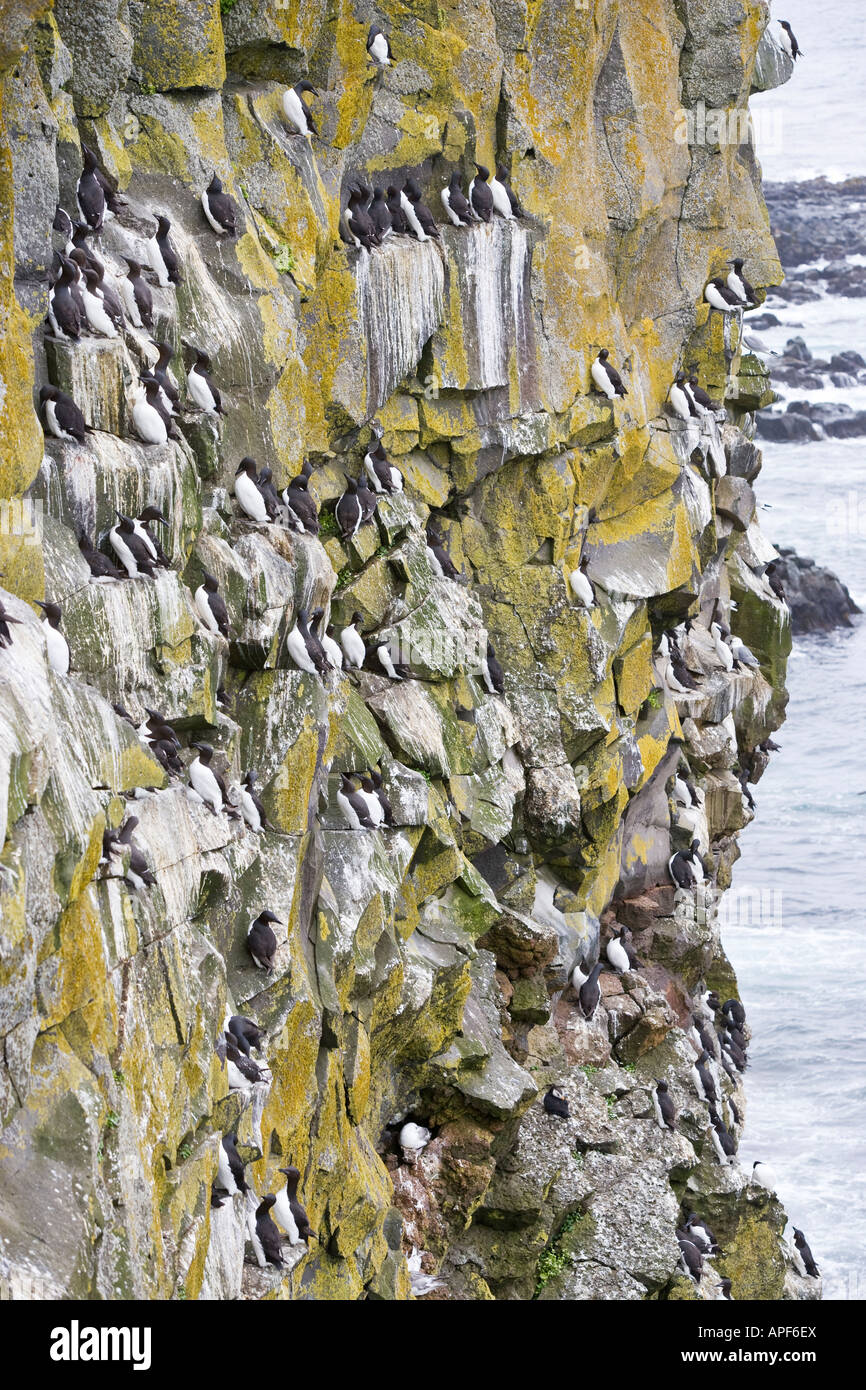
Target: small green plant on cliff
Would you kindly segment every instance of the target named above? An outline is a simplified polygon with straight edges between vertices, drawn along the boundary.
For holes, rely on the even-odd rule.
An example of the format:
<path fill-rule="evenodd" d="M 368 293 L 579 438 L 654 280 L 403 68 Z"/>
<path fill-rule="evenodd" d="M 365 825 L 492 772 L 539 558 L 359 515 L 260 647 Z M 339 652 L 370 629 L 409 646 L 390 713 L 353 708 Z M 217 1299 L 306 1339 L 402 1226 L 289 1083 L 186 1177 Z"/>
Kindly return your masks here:
<path fill-rule="evenodd" d="M 113 1111 L 109 1111 L 106 1120 L 106 1128 L 112 1130 L 118 1128 L 120 1124 L 120 1115 Z"/>
<path fill-rule="evenodd" d="M 606 1097 L 606 1102 L 608 1111 L 608 1115 L 610 1119 L 614 1118 L 616 1107 L 616 1098 L 613 1094 Z"/>
<path fill-rule="evenodd" d="M 574 1212 L 565 1217 L 555 1240 L 540 1254 L 536 1268 L 536 1281 L 534 1295 L 535 1299 L 546 1285 L 553 1279 L 559 1275 L 569 1260 L 570 1252 L 563 1248 L 564 1237 L 573 1229 L 579 1218 L 579 1212 Z"/>
<path fill-rule="evenodd" d="M 178 1156 L 181 1160 L 185 1160 L 189 1159 L 193 1151 L 192 1144 L 187 1141 L 179 1146 L 178 1151 Z"/>
<path fill-rule="evenodd" d="M 324 510 L 319 512 L 319 537 L 336 535 L 338 529 L 336 519 L 333 512 Z"/>
<path fill-rule="evenodd" d="M 220 0 L 220 11 L 222 16 L 228 15 L 232 11 L 238 0 Z"/>
<path fill-rule="evenodd" d="M 581 1069 L 588 1078 L 593 1076 L 599 1071 L 598 1067 L 591 1064 L 586 1064 L 581 1067 Z"/>

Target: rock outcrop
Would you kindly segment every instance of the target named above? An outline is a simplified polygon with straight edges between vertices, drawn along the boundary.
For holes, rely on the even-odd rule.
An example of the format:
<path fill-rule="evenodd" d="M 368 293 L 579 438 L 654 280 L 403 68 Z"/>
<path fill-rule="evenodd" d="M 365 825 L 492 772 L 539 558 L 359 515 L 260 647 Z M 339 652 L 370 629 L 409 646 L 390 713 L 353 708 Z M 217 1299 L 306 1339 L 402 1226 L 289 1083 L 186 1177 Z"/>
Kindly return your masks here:
<path fill-rule="evenodd" d="M 764 577 L 774 554 L 756 520 L 754 413 L 773 397 L 760 361 L 740 349 L 740 316 L 709 312 L 702 287 L 737 254 L 761 290 L 781 280 L 752 148 L 741 139 L 681 135 L 699 103 L 723 111 L 741 131 L 768 9 L 760 0 L 674 5 L 384 5 L 395 63 L 381 71 L 367 60 L 367 7 L 101 0 L 48 4 L 2 5 L 2 535 L 3 604 L 17 623 L 0 655 L 0 1106 L 5 1174 L 0 1201 L 0 1274 L 72 1298 L 713 1298 L 727 1275 L 735 1298 L 796 1297 L 778 1201 L 715 1153 L 708 1106 L 692 1081 L 695 1018 L 712 1033 L 719 1114 L 736 1137 L 746 1117 L 739 1071 L 725 1068 L 705 990 L 736 995 L 716 914 L 766 755 L 758 747 L 783 720 L 790 615 Z M 147 332 L 61 342 L 45 326 L 56 204 L 72 211 L 85 143 L 125 201 L 93 243 L 114 276 L 168 215 L 182 280 L 154 291 L 154 338 L 169 343 L 184 401 L 190 344 L 209 352 L 226 413 L 180 412 L 176 440 L 146 446 L 130 427 L 134 385 L 153 355 Z M 353 184 L 420 180 L 434 214 L 450 170 L 505 158 L 526 216 L 356 251 L 339 238 L 340 215 Z M 250 1187 L 261 1197 L 294 1165 L 316 1239 L 285 1246 L 283 1269 L 257 1267 L 247 1237 L 252 1192 L 211 1202 L 221 1138 L 235 1133 Z M 170 720 L 183 747 L 207 741 L 230 792 L 252 767 L 272 828 L 259 832 L 201 802 L 138 734 L 151 709 Z M 285 641 L 300 611 L 322 607 L 338 631 L 358 612 L 370 649 L 387 642 L 411 670 L 391 681 L 375 659 L 357 674 L 297 670 Z M 152 577 L 94 582 L 77 546 L 151 503 L 164 513 L 167 567 Z M 269 465 L 280 490 L 310 461 L 319 537 L 245 519 L 231 493 L 241 457 Z M 340 540 L 333 504 L 361 464 L 375 416 L 405 484 L 350 541 Z M 336 804 L 340 773 L 381 769 L 394 825 L 352 831 Z M 569 982 L 576 962 L 590 968 L 618 925 L 629 927 L 640 967 L 602 973 L 599 1009 L 586 1021 Z M 235 1012 L 264 1028 L 261 1081 L 233 1089 L 217 1044 Z M 692 1207 L 711 1223 L 723 1249 L 696 1286 L 682 1274 L 675 1230 Z M 82 444 L 45 435 L 34 405 L 46 381 L 73 395 L 91 428 Z M 129 818 L 156 883 L 137 887 L 106 870 L 102 836 Z M 719 410 L 684 422 L 666 404 L 676 369 L 693 365 Z M 34 599 L 61 602 L 72 671 L 52 672 Z M 238 238 L 216 238 L 199 201 L 215 170 L 238 208 Z M 282 116 L 282 91 L 308 75 L 319 138 L 294 135 Z M 244 942 L 250 922 L 266 907 L 279 918 L 273 971 L 256 969 Z M 228 608 L 229 639 L 205 629 L 191 597 L 208 571 Z M 590 365 L 606 345 L 629 390 L 612 404 L 591 389 Z M 698 840 L 704 882 L 674 892 L 667 859 Z M 656 1125 L 652 1094 L 664 1076 L 679 1115 L 674 1133 Z M 431 1130 L 430 1143 L 407 1160 L 397 1138 L 407 1116 Z M 459 575 L 441 577 L 424 538 L 431 519 Z M 570 1104 L 569 1120 L 547 1115 L 540 1096 L 555 1081 Z M 481 673 L 488 638 L 505 672 L 500 696 Z M 672 679 L 664 632 L 676 632 L 689 683 Z M 569 577 L 583 559 L 596 602 L 580 606 Z M 725 623 L 758 659 L 731 669 Z M 694 786 L 694 805 L 677 802 L 676 776 Z"/>

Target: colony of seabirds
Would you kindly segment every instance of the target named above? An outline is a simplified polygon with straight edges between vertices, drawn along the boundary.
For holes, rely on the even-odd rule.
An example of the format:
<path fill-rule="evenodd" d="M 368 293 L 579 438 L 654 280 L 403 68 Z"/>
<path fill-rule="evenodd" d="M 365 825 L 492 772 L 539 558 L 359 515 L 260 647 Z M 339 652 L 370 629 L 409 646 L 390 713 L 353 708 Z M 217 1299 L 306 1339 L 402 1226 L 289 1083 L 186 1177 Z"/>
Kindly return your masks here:
<path fill-rule="evenodd" d="M 52 226 L 64 243 L 56 255 L 47 316 L 51 333 L 66 342 L 123 336 L 128 324 L 142 331 L 154 327 L 150 273 L 164 290 L 181 283 L 182 270 L 167 215 L 156 214 L 156 227 L 139 260 L 126 258 L 127 274 L 115 280 L 91 243 L 108 219 L 121 213 L 125 203 L 101 168 L 94 151 L 83 145 L 84 166 L 76 189 L 77 221 L 59 206 Z M 747 1038 L 743 1005 L 705 990 L 696 1000 L 688 1033 L 696 1052 L 692 1073 L 696 1095 L 709 1107 L 710 1138 L 720 1165 L 734 1164 L 740 1115 L 721 1081 L 722 1073 L 733 1083 L 746 1066 Z M 190 744 L 196 755 L 184 769 L 180 736 L 164 713 L 150 708 L 136 730 L 170 777 L 187 775 L 190 795 L 257 834 L 273 830 L 257 792 L 254 769 L 229 786 L 212 764 L 214 748 L 203 741 Z M 258 1264 L 285 1265 L 280 1227 L 292 1245 L 316 1238 L 297 1193 L 301 1173 L 293 1165 L 280 1169 L 286 1187 L 257 1199 L 248 1184 L 235 1133 L 222 1137 L 212 1206 L 239 1192 L 248 1196 L 247 1230 Z M 131 413 L 133 431 L 143 444 L 156 447 L 178 437 L 176 421 L 185 410 L 224 414 L 208 353 L 193 347 L 186 377 L 187 405 L 169 368 L 173 353 L 165 342 L 154 342 L 155 362 L 141 377 Z M 300 611 L 284 642 L 294 666 L 316 677 L 357 670 L 370 661 L 395 682 L 413 675 L 384 642 L 367 643 L 358 611 L 337 636 L 322 610 Z M 690 620 L 662 634 L 655 655 L 655 671 L 667 691 L 688 697 L 707 670 L 758 669 L 758 660 L 714 612 L 709 628 Z M 424 241 L 441 235 L 415 178 L 398 187 L 353 187 L 340 223 L 343 239 L 367 254 L 397 234 Z M 319 510 L 308 486 L 310 463 L 279 493 L 271 470 L 246 457 L 237 465 L 233 492 L 241 517 L 255 525 L 279 524 L 311 537 L 319 534 Z M 170 562 L 151 527 L 169 524 L 159 508 L 149 504 L 136 518 L 119 513 L 107 537 L 113 558 L 81 533 L 78 544 L 96 583 L 149 578 Z M 373 520 L 381 497 L 403 490 L 403 476 L 384 452 L 381 427 L 375 419 L 359 478 L 350 478 L 333 511 L 339 536 L 347 542 Z M 456 227 L 524 216 L 501 163 L 493 176 L 478 164 L 466 194 L 456 169 L 439 197 L 448 220 Z M 265 1034 L 251 1018 L 228 1014 L 217 1046 L 231 1089 L 245 1091 L 270 1081 L 270 1070 L 250 1054 L 262 1050 Z M 337 802 L 346 824 L 355 832 L 394 824 L 380 768 L 342 775 Z M 627 926 L 615 927 L 601 961 L 575 964 L 570 980 L 581 1016 L 591 1021 L 601 1001 L 599 977 L 607 965 L 619 974 L 641 969 Z M 139 820 L 130 815 L 118 830 L 105 830 L 101 867 L 139 893 L 158 881 L 133 836 Z M 50 384 L 39 392 L 46 431 L 60 440 L 85 445 L 90 428 L 75 401 Z M 708 305 L 724 315 L 739 314 L 757 303 L 740 258 L 732 260 L 727 278 L 713 277 L 703 291 Z M 699 1284 L 705 1260 L 720 1251 L 709 1224 L 692 1210 L 677 1233 L 684 1273 Z M 672 414 L 687 421 L 714 415 L 721 408 L 701 389 L 694 371 L 680 370 L 668 396 Z M 228 612 L 216 578 L 206 572 L 194 596 L 195 610 L 208 632 L 227 640 L 232 636 Z M 278 915 L 264 909 L 248 927 L 246 944 L 254 967 L 270 973 L 276 966 Z M 200 198 L 204 216 L 217 237 L 238 234 L 239 211 L 215 174 Z M 67 676 L 71 662 L 59 603 L 41 602 L 47 659 L 55 674 Z M 670 857 L 669 874 L 678 892 L 692 893 L 705 881 L 699 837 Z M 293 132 L 308 139 L 318 132 L 305 97 L 317 91 L 306 79 L 284 93 L 283 112 Z M 433 1137 L 427 1125 L 409 1117 L 388 1128 L 405 1162 L 414 1163 Z M 678 826 L 692 827 L 704 797 L 683 769 L 676 771 L 671 792 Z M 629 393 L 604 347 L 591 365 L 592 386 L 611 401 Z M 433 575 L 456 582 L 461 578 L 433 521 L 427 521 L 427 554 Z M 666 1082 L 659 1079 L 652 1097 L 657 1124 L 675 1131 L 678 1114 Z M 576 604 L 590 608 L 596 600 L 585 557 L 568 577 Z M 487 692 L 504 695 L 504 674 L 490 643 L 480 673 Z M 390 42 L 375 24 L 366 42 L 371 61 L 384 68 L 392 62 Z M 804 1277 L 819 1273 L 803 1233 L 795 1229 L 794 1264 Z M 544 1112 L 557 1119 L 569 1119 L 569 1103 L 554 1086 L 543 1097 Z M 757 1160 L 750 1180 L 772 1193 L 776 1184 L 767 1165 Z M 19 622 L 0 605 L 0 648 L 12 645 L 10 626 Z M 770 569 L 765 576 L 777 598 L 785 597 Z M 731 1280 L 721 1279 L 719 1298 L 730 1298 Z M 222 687 L 217 700 L 227 710 L 231 702 Z M 119 704 L 116 713 L 136 726 L 132 716 Z M 744 771 L 740 779 L 744 794 L 753 806 Z"/>

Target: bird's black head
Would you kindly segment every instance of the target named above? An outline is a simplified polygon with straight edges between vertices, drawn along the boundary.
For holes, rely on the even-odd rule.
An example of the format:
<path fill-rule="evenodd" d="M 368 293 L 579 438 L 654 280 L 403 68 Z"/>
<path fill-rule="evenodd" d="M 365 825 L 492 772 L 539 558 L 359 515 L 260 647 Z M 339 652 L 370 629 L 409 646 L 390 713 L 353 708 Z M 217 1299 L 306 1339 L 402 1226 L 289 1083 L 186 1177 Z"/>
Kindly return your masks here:
<path fill-rule="evenodd" d="M 160 509 L 150 503 L 139 515 L 138 520 L 143 523 L 153 523 L 158 522 L 166 526 L 169 524 Z"/>
<path fill-rule="evenodd" d="M 141 274 L 141 264 L 133 258 L 123 257 L 128 267 L 128 273 L 131 279 L 137 277 Z"/>
<path fill-rule="evenodd" d="M 49 601 L 42 601 L 36 600 L 37 605 L 41 608 L 50 622 L 55 623 L 60 621 L 62 614 L 62 610 L 59 604 Z"/>
<path fill-rule="evenodd" d="M 259 914 L 258 921 L 262 923 L 274 923 L 282 925 L 281 919 L 275 914 L 269 910 L 265 910 Z"/>
<path fill-rule="evenodd" d="M 86 169 L 94 169 L 98 164 L 98 160 L 94 151 L 86 144 L 82 144 L 82 153 L 84 161 L 84 165 Z"/>
<path fill-rule="evenodd" d="M 210 182 L 207 189 L 208 193 L 220 193 L 223 186 L 215 171 Z"/>
<path fill-rule="evenodd" d="M 317 88 L 307 79 L 303 79 L 296 84 L 294 89 L 299 96 L 302 96 L 306 93 L 317 94 Z"/>
<path fill-rule="evenodd" d="M 157 236 L 165 236 L 170 229 L 171 224 L 170 223 L 169 218 L 162 214 L 154 214 L 157 222 Z"/>
<path fill-rule="evenodd" d="M 489 177 L 489 169 L 485 166 L 476 162 L 475 166 L 478 178 L 485 183 Z"/>
<path fill-rule="evenodd" d="M 236 470 L 236 477 L 245 472 L 250 478 L 255 479 L 256 475 L 256 465 L 254 459 L 247 457 L 241 460 Z"/>
<path fill-rule="evenodd" d="M 40 402 L 44 404 L 47 400 L 56 400 L 58 397 L 58 391 L 56 387 L 49 385 L 41 387 L 39 394 Z"/>
<path fill-rule="evenodd" d="M 736 258 L 729 262 L 729 263 L 738 274 L 741 272 L 745 261 L 741 258 Z"/>
<path fill-rule="evenodd" d="M 203 572 L 203 584 L 207 592 L 212 593 L 216 593 L 219 587 L 217 578 L 208 572 Z"/>
<path fill-rule="evenodd" d="M 607 360 L 609 356 L 609 350 L 603 347 L 598 354 L 598 360 L 603 362 Z"/>
<path fill-rule="evenodd" d="M 203 742 L 193 742 L 190 746 L 200 752 L 202 756 L 201 761 L 206 762 L 210 761 L 214 751 L 212 746 Z"/>

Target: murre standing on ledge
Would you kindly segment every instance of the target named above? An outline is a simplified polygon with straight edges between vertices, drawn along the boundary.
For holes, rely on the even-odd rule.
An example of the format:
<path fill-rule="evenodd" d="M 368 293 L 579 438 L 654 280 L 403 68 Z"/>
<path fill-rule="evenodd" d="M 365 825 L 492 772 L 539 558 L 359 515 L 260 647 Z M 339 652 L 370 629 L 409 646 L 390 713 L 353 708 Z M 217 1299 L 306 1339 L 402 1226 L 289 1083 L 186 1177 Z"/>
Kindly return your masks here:
<path fill-rule="evenodd" d="M 442 204 L 451 223 L 457 227 L 470 224 L 472 220 L 472 215 L 469 203 L 462 190 L 461 176 L 458 170 L 453 170 L 448 185 L 443 189 L 440 196 Z"/>
<path fill-rule="evenodd" d="M 609 362 L 609 352 L 608 348 L 602 348 L 599 352 L 591 367 L 591 376 L 596 388 L 609 399 L 627 396 L 627 391 L 618 372 Z"/>
<path fill-rule="evenodd" d="M 318 130 L 309 108 L 304 98 L 307 93 L 318 95 L 317 90 L 306 78 L 285 91 L 282 100 L 283 111 L 286 119 L 295 132 L 305 137 L 310 137 L 314 134 L 318 135 Z"/>
<path fill-rule="evenodd" d="M 384 191 L 378 184 L 373 190 L 373 197 L 368 212 L 369 216 L 374 228 L 379 244 L 382 244 L 393 231 L 393 220 L 386 199 Z"/>
<path fill-rule="evenodd" d="M 53 602 L 34 600 L 42 610 L 45 616 L 42 623 L 46 645 L 46 651 L 49 664 L 55 673 L 64 676 L 68 674 L 70 663 L 70 653 L 68 643 L 60 628 L 62 613 L 61 605 Z"/>
<path fill-rule="evenodd" d="M 95 153 L 85 144 L 82 148 L 84 167 L 78 181 L 76 191 L 76 199 L 81 220 L 94 231 L 98 231 L 102 228 L 106 213 L 106 193 L 98 174 L 98 163 Z"/>
<path fill-rule="evenodd" d="M 503 163 L 496 166 L 496 178 L 498 182 L 504 189 L 508 198 L 513 217 L 518 218 L 524 216 L 523 210 L 516 194 L 513 190 L 511 186 L 508 172 Z"/>
<path fill-rule="evenodd" d="M 194 403 L 200 410 L 210 413 L 224 414 L 221 403 L 221 396 L 210 375 L 211 360 L 209 354 L 199 349 L 195 349 L 196 359 L 187 375 L 187 390 Z"/>
<path fill-rule="evenodd" d="M 153 323 L 152 319 L 153 307 L 152 294 L 149 286 L 143 277 L 141 264 L 137 260 L 125 257 L 128 273 L 118 281 L 118 288 L 124 303 L 127 316 L 134 327 L 152 329 Z"/>
<path fill-rule="evenodd" d="M 346 666 L 352 668 L 358 668 L 362 667 L 366 658 L 366 647 L 360 630 L 363 626 L 363 616 L 357 611 L 352 614 L 351 622 L 341 631 L 340 640 Z"/>
<path fill-rule="evenodd" d="M 337 804 L 349 827 L 354 830 L 376 828 L 370 816 L 368 803 L 365 797 L 356 789 L 353 781 L 349 775 L 344 772 L 341 776 L 341 783 L 336 795 Z"/>
<path fill-rule="evenodd" d="M 92 578 L 97 582 L 103 582 L 126 579 L 127 575 L 116 567 L 108 557 L 94 547 L 87 533 L 82 533 L 78 542 L 80 552 L 90 568 Z"/>
<path fill-rule="evenodd" d="M 48 432 L 56 438 L 81 444 L 85 443 L 85 435 L 89 430 L 81 411 L 72 398 L 53 386 L 43 386 L 40 390 L 40 399 Z"/>
<path fill-rule="evenodd" d="M 434 574 L 438 577 L 444 577 L 455 581 L 459 580 L 459 572 L 453 563 L 444 545 L 443 539 L 432 522 L 428 520 L 426 530 L 427 556 Z"/>
<path fill-rule="evenodd" d="M 312 674 L 326 675 L 330 667 L 319 640 L 309 631 L 307 610 L 302 608 L 297 610 L 295 624 L 285 637 L 286 648 L 294 663 L 298 668 Z"/>
<path fill-rule="evenodd" d="M 507 188 L 499 179 L 495 173 L 489 180 L 489 187 L 492 195 L 494 211 L 506 220 L 512 220 L 514 215 Z"/>
<path fill-rule="evenodd" d="M 222 184 L 215 171 L 211 181 L 201 196 L 201 203 L 206 218 L 210 225 L 218 236 L 224 235 L 235 236 L 237 229 L 237 208 L 232 198 L 224 192 Z"/>
<path fill-rule="evenodd" d="M 653 1103 L 657 1121 L 659 1127 L 674 1131 L 676 1127 L 676 1112 L 674 1104 L 669 1092 L 667 1083 L 663 1080 L 658 1080 L 653 1095 Z"/>
<path fill-rule="evenodd" d="M 299 532 L 310 535 L 318 535 L 320 528 L 317 505 L 315 499 L 309 492 L 308 478 L 302 474 L 294 478 L 282 494 L 282 500 L 286 507 L 289 515 L 289 523 L 292 528 L 296 526 Z"/>
<path fill-rule="evenodd" d="M 793 1228 L 794 1240 L 796 1248 L 794 1263 L 802 1277 L 809 1277 L 816 1278 L 820 1277 L 820 1272 L 815 1261 L 810 1248 L 802 1231 L 797 1228 Z"/>
<path fill-rule="evenodd" d="M 156 232 L 146 244 L 148 262 L 156 274 L 159 285 L 164 288 L 180 283 L 181 279 L 179 260 L 169 238 L 171 223 L 164 214 L 155 214 L 157 223 Z"/>
<path fill-rule="evenodd" d="M 371 24 L 367 38 L 366 47 L 371 60 L 382 67 L 391 65 L 393 57 L 388 38 L 377 24 Z"/>
<path fill-rule="evenodd" d="M 67 256 L 60 256 L 61 273 L 49 292 L 47 315 L 52 332 L 57 338 L 75 341 L 79 340 L 85 321 L 83 302 L 73 290 L 77 280 L 77 266 Z"/>
<path fill-rule="evenodd" d="M 269 519 L 266 503 L 257 485 L 256 461 L 249 457 L 245 457 L 240 462 L 236 471 L 234 487 L 234 495 L 241 509 L 251 520 L 265 524 Z"/>
<path fill-rule="evenodd" d="M 692 1073 L 697 1093 L 699 1097 L 709 1103 L 715 1104 L 718 1098 L 715 1083 L 709 1065 L 711 1061 L 709 1054 L 706 1049 L 702 1049 L 701 1053 L 696 1059 L 692 1068 Z"/>
<path fill-rule="evenodd" d="M 403 476 L 399 469 L 390 463 L 382 445 L 382 429 L 375 420 L 371 427 L 376 438 L 370 442 L 364 457 L 364 467 L 376 493 L 403 491 Z"/>
<path fill-rule="evenodd" d="M 589 556 L 581 556 L 578 566 L 569 574 L 569 583 L 573 594 L 579 605 L 588 608 L 593 606 L 595 602 L 594 590 L 586 572 L 589 561 Z"/>
<path fill-rule="evenodd" d="M 226 605 L 219 591 L 218 579 L 210 573 L 204 571 L 202 584 L 195 590 L 194 601 L 197 613 L 209 631 L 228 640 L 230 635 L 230 629 Z"/>
<path fill-rule="evenodd" d="M 266 1034 L 251 1018 L 241 1015 L 232 1015 L 229 1019 L 227 1029 L 234 1039 L 239 1050 L 249 1057 L 251 1047 L 261 1051 L 261 1046 Z"/>
<path fill-rule="evenodd" d="M 600 991 L 598 980 L 603 968 L 603 962 L 598 962 L 593 968 L 587 979 L 581 987 L 579 993 L 579 1004 L 581 1011 L 586 1019 L 590 1020 L 593 1016 L 600 1000 Z"/>
<path fill-rule="evenodd" d="M 248 1186 L 245 1181 L 244 1172 L 245 1164 L 240 1158 L 237 1151 L 237 1133 L 225 1135 L 222 1140 L 219 1148 L 218 1171 L 217 1184 L 231 1195 L 246 1192 Z"/>
<path fill-rule="evenodd" d="M 292 1243 L 297 1243 L 298 1238 L 305 1242 L 317 1238 L 311 1226 L 305 1209 L 297 1199 L 297 1190 L 300 1178 L 300 1171 L 292 1165 L 278 1170 L 287 1178 L 284 1191 L 277 1194 L 277 1203 L 273 1214 L 284 1228 Z M 281 1202 L 280 1198 L 285 1198 L 295 1233 L 293 1241 L 288 1223 L 284 1224 L 281 1213 L 285 1213 L 285 1208 Z"/>
<path fill-rule="evenodd" d="M 687 389 L 687 380 L 685 372 L 679 371 L 676 376 L 675 381 L 670 389 L 669 396 L 670 405 L 677 416 L 686 421 L 698 416 L 698 411 Z"/>
<path fill-rule="evenodd" d="M 158 355 L 156 362 L 151 369 L 151 374 L 160 386 L 160 394 L 165 407 L 171 414 L 176 414 L 180 403 L 180 393 L 169 367 L 174 354 L 172 349 L 166 342 L 154 342 Z"/>
<path fill-rule="evenodd" d="M 799 56 L 804 56 L 796 38 L 792 30 L 791 24 L 787 21 L 780 21 L 780 26 L 783 32 L 780 36 L 780 40 L 784 51 L 796 62 Z"/>
<path fill-rule="evenodd" d="M 698 1247 L 688 1236 L 685 1230 L 677 1230 L 676 1234 L 680 1248 L 681 1262 L 683 1270 L 694 1283 L 699 1284 L 703 1267 L 703 1257 Z"/>
<path fill-rule="evenodd" d="M 756 1160 L 753 1164 L 751 1178 L 751 1182 L 760 1186 L 772 1194 L 776 1193 L 776 1183 L 775 1176 L 771 1168 L 766 1163 Z"/>
<path fill-rule="evenodd" d="M 712 400 L 706 391 L 700 387 L 696 373 L 693 369 L 688 378 L 686 389 L 699 414 L 714 414 L 721 409 L 720 404 Z"/>
<path fill-rule="evenodd" d="M 504 675 L 502 667 L 496 658 L 492 643 L 487 642 L 486 656 L 481 659 L 481 674 L 488 692 L 494 694 L 504 695 Z"/>
<path fill-rule="evenodd" d="M 708 282 L 705 288 L 704 295 L 705 300 L 713 308 L 725 314 L 740 310 L 743 306 L 740 299 L 725 283 L 721 277 L 715 277 Z"/>
<path fill-rule="evenodd" d="M 169 436 L 169 430 L 163 414 L 159 407 L 159 384 L 154 377 L 144 377 L 137 388 L 131 414 L 133 427 L 140 440 L 145 444 L 157 446 L 166 444 Z"/>
<path fill-rule="evenodd" d="M 468 200 L 472 214 L 477 221 L 489 223 L 491 219 L 494 206 L 493 193 L 488 183 L 489 171 L 486 166 L 475 163 L 476 175 L 469 184 Z"/>
<path fill-rule="evenodd" d="M 556 1117 L 568 1119 L 570 1115 L 568 1102 L 557 1087 L 551 1085 L 546 1092 L 543 1099 L 543 1107 L 546 1113 Z"/>
<path fill-rule="evenodd" d="M 247 825 L 256 833 L 264 829 L 273 829 L 265 811 L 264 806 L 255 789 L 256 772 L 251 768 L 243 775 L 240 800 L 240 807 L 243 818 Z"/>
<path fill-rule="evenodd" d="M 248 1224 L 251 1241 L 259 1266 L 263 1268 L 266 1262 L 278 1268 L 283 1268 L 285 1262 L 282 1255 L 282 1241 L 278 1230 L 271 1217 L 270 1212 L 276 1201 L 275 1195 L 271 1193 L 265 1195 L 256 1210 L 254 1228 Z"/>
<path fill-rule="evenodd" d="M 729 264 L 733 267 L 727 278 L 727 286 L 734 295 L 747 307 L 754 307 L 755 301 L 755 290 L 743 274 L 744 259 L 735 257 Z"/>
<path fill-rule="evenodd" d="M 222 812 L 226 798 L 226 790 L 223 780 L 210 766 L 214 751 L 211 745 L 201 742 L 195 742 L 190 746 L 198 752 L 188 768 L 188 774 L 191 787 L 205 804 L 209 805 L 216 815 Z"/>
<path fill-rule="evenodd" d="M 623 944 L 618 935 L 613 935 L 606 945 L 606 958 L 618 973 L 623 973 L 631 969 L 631 962 Z"/>
<path fill-rule="evenodd" d="M 117 511 L 119 523 L 109 531 L 109 540 L 111 545 L 131 579 L 141 574 L 153 578 L 154 570 L 153 556 L 145 542 L 136 532 L 134 520 Z"/>
<path fill-rule="evenodd" d="M 414 223 L 409 219 L 414 231 L 416 224 L 420 226 L 424 235 L 420 239 L 432 238 L 436 240 L 441 239 L 440 231 L 430 210 L 422 200 L 422 191 L 415 177 L 409 177 L 404 184 L 404 190 L 414 216 Z"/>
<path fill-rule="evenodd" d="M 356 187 L 350 193 L 344 216 L 345 227 L 356 246 L 369 252 L 379 241 L 379 235 L 372 218 L 365 205 L 366 201 L 365 195 Z"/>
<path fill-rule="evenodd" d="M 340 531 L 341 539 L 345 541 L 353 538 L 357 533 L 362 522 L 363 512 L 361 503 L 357 495 L 358 491 L 358 485 L 356 480 L 346 477 L 346 489 L 337 502 L 335 508 L 335 517 Z"/>
<path fill-rule="evenodd" d="M 691 859 L 691 850 L 687 851 L 677 851 L 671 857 L 668 864 L 668 868 L 671 878 L 677 889 L 689 890 L 695 887 L 696 881 Z"/>
<path fill-rule="evenodd" d="M 277 942 L 275 934 L 270 924 L 275 923 L 282 925 L 281 919 L 269 910 L 265 910 L 250 924 L 246 939 L 246 945 L 255 965 L 261 969 L 272 972 L 274 968 L 274 960 L 277 949 Z"/>

